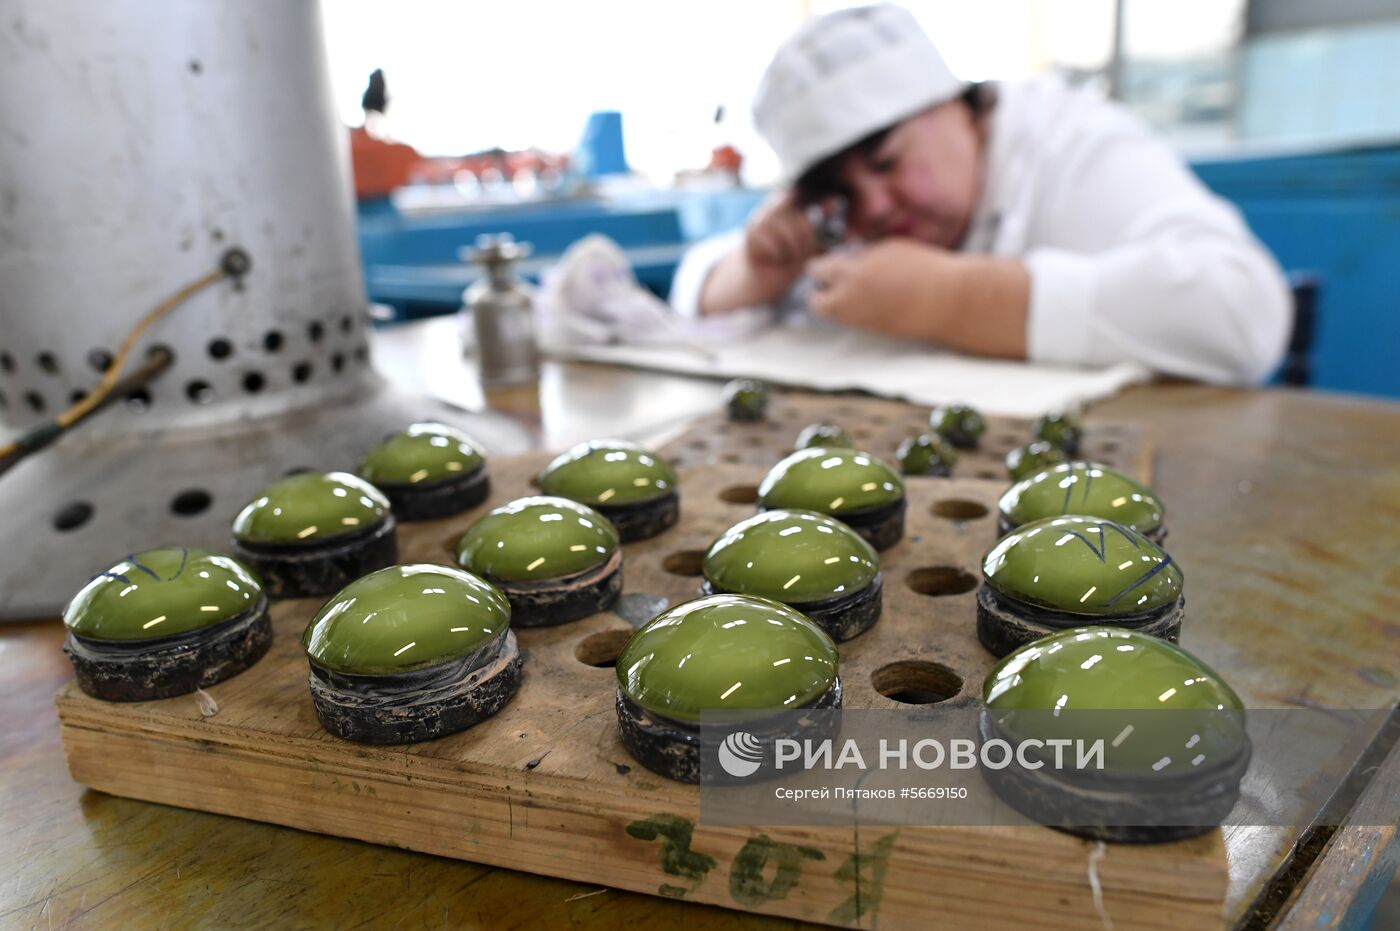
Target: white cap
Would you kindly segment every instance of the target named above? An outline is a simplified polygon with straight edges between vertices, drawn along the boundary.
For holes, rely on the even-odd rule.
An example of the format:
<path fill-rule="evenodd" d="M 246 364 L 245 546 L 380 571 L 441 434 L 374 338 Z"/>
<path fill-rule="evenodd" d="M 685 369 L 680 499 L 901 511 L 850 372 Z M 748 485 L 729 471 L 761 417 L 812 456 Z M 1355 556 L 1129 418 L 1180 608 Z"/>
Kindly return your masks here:
<path fill-rule="evenodd" d="M 943 59 L 909 11 L 889 3 L 835 12 L 806 22 L 780 47 L 762 77 L 752 105 L 755 127 L 777 154 L 785 180 L 793 181 L 812 166 L 867 136 L 961 93 L 967 85 L 954 76 Z"/>

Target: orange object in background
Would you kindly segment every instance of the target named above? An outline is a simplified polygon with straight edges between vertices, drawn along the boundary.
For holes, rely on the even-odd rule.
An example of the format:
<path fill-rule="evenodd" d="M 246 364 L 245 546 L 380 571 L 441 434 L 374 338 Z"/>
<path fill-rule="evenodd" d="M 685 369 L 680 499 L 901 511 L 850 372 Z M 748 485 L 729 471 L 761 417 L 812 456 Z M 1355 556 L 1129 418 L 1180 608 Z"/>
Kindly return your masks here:
<path fill-rule="evenodd" d="M 421 170 L 425 161 L 411 145 L 389 141 L 385 119 L 389 101 L 386 81 L 382 69 L 375 69 L 371 74 L 361 101 L 365 116 L 363 125 L 350 131 L 352 170 L 357 198 L 363 200 L 387 197 L 393 190 L 406 184 Z"/>
<path fill-rule="evenodd" d="M 406 144 L 385 141 L 374 137 L 363 126 L 350 130 L 352 169 L 356 195 L 361 200 L 388 196 L 393 190 L 408 183 L 415 170 L 419 169 L 424 160 L 414 148 Z"/>
<path fill-rule="evenodd" d="M 387 197 L 396 189 L 411 183 L 450 184 L 461 174 L 468 174 L 475 178 L 509 182 L 518 172 L 537 176 L 550 172 L 556 180 L 569 167 L 568 155 L 546 153 L 534 148 L 518 151 L 493 149 L 458 158 L 424 158 L 410 145 L 391 141 L 385 117 L 389 100 L 383 70 L 377 69 L 371 74 L 361 102 L 365 113 L 364 125 L 350 130 L 352 170 L 356 195 L 360 201 Z"/>
<path fill-rule="evenodd" d="M 731 172 L 737 175 L 742 167 L 743 158 L 740 152 L 731 145 L 726 144 L 717 147 L 712 150 L 708 171 L 722 170 Z"/>

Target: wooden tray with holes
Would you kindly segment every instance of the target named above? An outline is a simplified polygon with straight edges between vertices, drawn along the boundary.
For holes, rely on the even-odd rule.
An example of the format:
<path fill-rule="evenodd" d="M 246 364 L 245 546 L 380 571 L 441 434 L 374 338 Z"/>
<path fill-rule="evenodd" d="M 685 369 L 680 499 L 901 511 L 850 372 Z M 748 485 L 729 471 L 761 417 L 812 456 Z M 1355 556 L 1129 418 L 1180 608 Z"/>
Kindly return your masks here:
<path fill-rule="evenodd" d="M 694 421 L 683 435 L 662 450 L 678 466 L 706 463 L 747 463 L 767 468 L 790 451 L 802 427 L 824 421 L 844 428 L 857 446 L 896 466 L 895 450 L 904 438 L 929 431 L 929 408 L 875 398 L 774 392 L 765 421 L 732 423 L 720 412 Z M 954 476 L 1008 483 L 1005 456 L 1012 449 L 1032 441 L 1029 420 L 994 416 L 986 418 L 987 430 L 978 449 L 959 451 Z M 1140 428 L 1120 424 L 1106 424 L 1086 429 L 1080 458 L 1108 464 L 1150 485 L 1151 455 Z"/>
<path fill-rule="evenodd" d="M 321 602 L 311 598 L 274 605 L 275 644 L 256 667 L 209 690 L 219 710 L 205 718 L 195 697 L 119 705 L 90 699 L 70 684 L 57 697 L 63 740 L 74 779 L 104 792 L 593 883 L 763 913 L 851 927 L 921 928 L 935 915 L 944 926 L 1009 928 L 1098 925 L 1088 874 L 1092 844 L 1045 828 L 740 828 L 697 825 L 698 790 L 654 775 L 634 763 L 618 740 L 613 704 L 616 655 L 631 632 L 662 604 L 683 601 L 696 592 L 699 555 L 724 528 L 751 513 L 753 490 L 766 467 L 807 419 L 847 416 L 784 398 L 771 425 L 703 424 L 666 448 L 683 458 L 713 452 L 746 460 L 681 468 L 682 523 L 659 537 L 624 547 L 625 596 L 618 609 L 563 626 L 517 632 L 526 661 L 522 691 L 499 715 L 464 733 L 411 747 L 371 747 L 343 742 L 320 729 L 312 709 L 298 636 Z M 882 555 L 887 603 L 875 628 L 840 648 L 847 707 L 899 708 L 888 695 L 914 691 L 948 696 L 973 694 L 993 663 L 973 635 L 976 567 L 994 532 L 994 505 L 1005 481 L 958 478 L 910 480 L 906 540 Z M 1223 843 L 1218 833 L 1163 846 L 1117 847 L 1097 864 L 1101 902 L 1119 929 L 1212 926 L 1220 924 L 1227 879 Z M 447 562 L 458 535 L 487 508 L 532 491 L 530 481 L 547 454 L 493 461 L 496 489 L 487 505 L 446 520 L 400 526 L 401 561 Z M 858 402 L 867 416 L 851 417 L 846 429 L 869 429 L 876 449 L 919 423 L 919 412 L 882 402 Z"/>

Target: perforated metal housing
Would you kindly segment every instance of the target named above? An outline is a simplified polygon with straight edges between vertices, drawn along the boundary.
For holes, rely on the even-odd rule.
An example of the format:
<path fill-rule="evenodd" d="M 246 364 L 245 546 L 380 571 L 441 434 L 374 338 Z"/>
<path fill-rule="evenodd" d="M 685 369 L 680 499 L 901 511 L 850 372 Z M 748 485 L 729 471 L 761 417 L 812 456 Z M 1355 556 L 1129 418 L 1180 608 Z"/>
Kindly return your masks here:
<path fill-rule="evenodd" d="M 0 547 L 0 618 L 53 614 L 90 574 L 130 551 L 173 542 L 225 547 L 228 519 L 257 487 L 293 468 L 350 468 L 365 448 L 415 419 L 455 420 L 495 453 L 525 447 L 525 434 L 505 421 L 460 415 L 434 402 L 389 391 L 371 367 L 367 309 L 354 236 L 345 133 L 332 104 L 317 6 L 276 0 L 103 0 L 24 0 L 7 20 L 0 83 L 6 89 L 4 129 L 0 131 L 0 421 L 8 434 L 43 422 L 92 389 L 126 333 L 161 300 L 214 268 L 230 245 L 246 249 L 253 267 L 237 288 L 227 279 L 201 292 L 151 329 L 132 358 L 136 364 L 156 345 L 171 350 L 175 362 L 150 385 L 96 415 L 59 443 L 0 477 L 5 546 Z"/>

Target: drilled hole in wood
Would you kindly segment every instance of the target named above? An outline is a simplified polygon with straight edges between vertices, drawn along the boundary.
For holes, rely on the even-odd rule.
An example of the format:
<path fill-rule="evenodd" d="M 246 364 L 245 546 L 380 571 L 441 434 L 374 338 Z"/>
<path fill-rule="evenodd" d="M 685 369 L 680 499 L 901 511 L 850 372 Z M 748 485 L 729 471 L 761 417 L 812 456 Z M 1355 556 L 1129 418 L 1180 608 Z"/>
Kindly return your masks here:
<path fill-rule="evenodd" d="M 720 461 L 729 464 L 736 464 L 741 462 L 742 460 L 738 454 L 730 452 L 720 456 Z"/>
<path fill-rule="evenodd" d="M 764 437 L 760 435 L 752 435 L 746 438 L 747 445 L 757 448 L 768 446 L 768 440 Z"/>
<path fill-rule="evenodd" d="M 182 491 L 173 498 L 170 504 L 171 512 L 181 516 L 194 516 L 206 511 L 212 503 L 212 497 L 206 490 L 196 488 Z"/>
<path fill-rule="evenodd" d="M 702 575 L 705 552 L 701 550 L 687 550 L 671 553 L 663 559 L 662 566 L 668 572 L 675 575 L 689 577 L 697 577 Z"/>
<path fill-rule="evenodd" d="M 736 504 L 752 504 L 758 501 L 758 490 L 756 486 L 750 485 L 729 486 L 719 492 L 719 498 L 726 502 Z"/>
<path fill-rule="evenodd" d="M 632 630 L 616 629 L 595 633 L 586 637 L 576 645 L 575 656 L 581 663 L 598 668 L 610 668 L 615 666 L 618 657 L 632 635 Z"/>
<path fill-rule="evenodd" d="M 967 521 L 979 519 L 986 516 L 989 512 L 988 508 L 979 502 L 963 499 L 945 499 L 935 502 L 931 507 L 931 512 L 936 516 L 957 521 Z"/>
<path fill-rule="evenodd" d="M 540 480 L 538 475 L 531 475 L 527 482 L 532 488 L 539 489 L 541 486 Z"/>
<path fill-rule="evenodd" d="M 931 704 L 947 700 L 956 696 L 963 687 L 962 677 L 945 665 L 927 661 L 900 661 L 885 665 L 874 671 L 871 678 L 872 686 L 883 696 L 905 704 Z"/>
<path fill-rule="evenodd" d="M 910 572 L 906 580 L 908 587 L 917 593 L 934 597 L 964 594 L 975 589 L 978 584 L 978 579 L 961 568 L 950 566 L 920 567 Z"/>
<path fill-rule="evenodd" d="M 1119 444 L 1113 440 L 1108 440 L 1100 443 L 1100 448 L 1107 453 L 1115 453 L 1120 449 Z"/>
<path fill-rule="evenodd" d="M 59 370 L 58 360 L 53 353 L 45 351 L 38 354 L 36 358 L 36 363 L 41 370 L 47 374 L 57 374 Z"/>
<path fill-rule="evenodd" d="M 1003 474 L 997 470 L 992 468 L 981 468 L 976 471 L 976 476 L 981 479 L 992 480 L 1003 478 Z"/>

